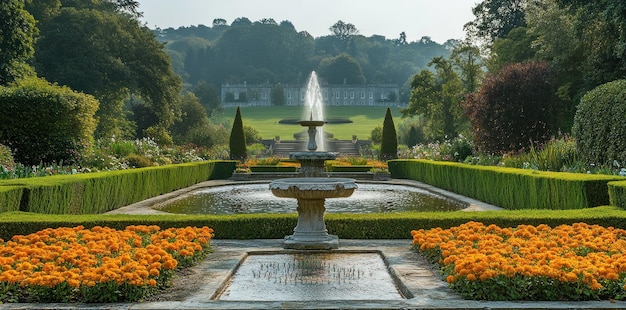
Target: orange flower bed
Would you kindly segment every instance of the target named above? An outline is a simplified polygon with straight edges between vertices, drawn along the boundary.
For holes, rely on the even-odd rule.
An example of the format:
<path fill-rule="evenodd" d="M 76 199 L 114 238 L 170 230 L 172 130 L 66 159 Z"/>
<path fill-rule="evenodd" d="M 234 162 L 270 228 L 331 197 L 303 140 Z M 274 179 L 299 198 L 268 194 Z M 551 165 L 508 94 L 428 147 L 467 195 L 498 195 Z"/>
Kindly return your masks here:
<path fill-rule="evenodd" d="M 191 264 L 209 251 L 213 230 L 207 227 L 199 228 L 190 227 L 161 230 L 158 226 L 128 226 L 124 231 L 98 226 L 89 229 L 79 226 L 72 228 L 47 229 L 25 236 L 17 235 L 7 242 L 0 240 L 0 301 L 7 302 L 15 301 L 48 302 L 58 301 L 105 302 L 138 300 L 158 287 L 166 286 L 177 266 Z"/>
<path fill-rule="evenodd" d="M 521 225 L 515 228 L 502 228 L 495 225 L 485 225 L 478 222 L 470 222 L 459 226 L 448 229 L 412 230 L 414 249 L 423 253 L 434 262 L 440 264 L 443 276 L 452 288 L 468 299 L 509 300 L 576 300 L 623 299 L 626 295 L 626 230 L 582 223 L 563 225 L 553 228 L 546 225 L 533 226 L 529 225 Z"/>

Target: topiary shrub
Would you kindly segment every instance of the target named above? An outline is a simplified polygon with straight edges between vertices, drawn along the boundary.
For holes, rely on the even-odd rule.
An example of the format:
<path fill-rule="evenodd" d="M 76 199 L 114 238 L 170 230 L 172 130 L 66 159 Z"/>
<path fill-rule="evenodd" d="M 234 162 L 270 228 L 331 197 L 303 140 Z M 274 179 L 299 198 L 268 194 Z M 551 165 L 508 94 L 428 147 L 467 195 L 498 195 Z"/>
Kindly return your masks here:
<path fill-rule="evenodd" d="M 98 102 L 93 96 L 75 92 L 68 87 L 53 85 L 42 79 L 35 78 L 21 80 L 10 86 L 0 88 L 0 143 L 10 147 L 17 162 L 28 165 L 36 165 L 41 162 L 48 163 L 56 162 L 75 163 L 79 160 L 81 156 L 93 143 L 93 133 L 96 127 L 95 113 L 99 106 Z"/>
<path fill-rule="evenodd" d="M 0 166 L 4 167 L 6 169 L 13 167 L 15 164 L 13 156 L 11 151 L 10 148 L 4 145 L 0 144 Z"/>
<path fill-rule="evenodd" d="M 552 136 L 556 121 L 553 120 L 558 109 L 558 102 L 555 98 L 552 82 L 552 70 L 546 62 L 531 62 L 514 64 L 503 67 L 497 75 L 487 78 L 483 83 L 478 91 L 467 96 L 462 104 L 471 122 L 474 146 L 482 153 L 489 154 L 500 154 L 523 151 L 529 148 L 531 144 L 540 145 L 548 141 Z"/>
<path fill-rule="evenodd" d="M 380 157 L 381 160 L 388 160 L 397 158 L 397 150 L 398 144 L 396 131 L 391 112 L 391 108 L 387 108 L 385 118 L 383 123 L 382 134 L 381 146 Z"/>
<path fill-rule="evenodd" d="M 238 160 L 244 162 L 247 157 L 246 140 L 242 118 L 241 114 L 240 107 L 237 107 L 236 114 L 231 132 L 229 143 L 230 149 L 230 159 L 234 160 Z"/>
<path fill-rule="evenodd" d="M 577 149 L 582 159 L 590 163 L 601 164 L 611 164 L 615 159 L 622 164 L 626 164 L 626 80 L 617 80 L 599 86 L 585 94 L 577 108 L 572 133 L 576 140 Z"/>

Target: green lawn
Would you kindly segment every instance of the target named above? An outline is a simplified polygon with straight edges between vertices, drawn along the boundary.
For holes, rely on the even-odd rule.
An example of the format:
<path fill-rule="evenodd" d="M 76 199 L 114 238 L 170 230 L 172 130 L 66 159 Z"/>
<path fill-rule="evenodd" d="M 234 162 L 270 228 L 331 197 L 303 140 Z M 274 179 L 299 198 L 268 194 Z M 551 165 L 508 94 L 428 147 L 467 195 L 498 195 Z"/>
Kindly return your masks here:
<path fill-rule="evenodd" d="M 284 140 L 292 140 L 294 133 L 300 132 L 304 130 L 300 125 L 293 125 L 279 124 L 280 119 L 304 119 L 305 107 L 242 107 L 241 111 L 244 125 L 252 127 L 258 131 L 263 139 L 269 139 L 279 136 Z M 368 139 L 373 128 L 377 126 L 382 126 L 387 107 L 326 107 L 326 119 L 339 118 L 346 118 L 352 120 L 354 123 L 344 124 L 329 124 L 324 126 L 324 130 L 333 134 L 335 138 L 343 140 L 351 139 L 354 134 L 359 139 Z M 392 114 L 396 125 L 400 120 L 401 114 L 397 108 L 392 108 Z M 234 118 L 236 108 L 225 108 L 224 111 L 225 116 Z"/>

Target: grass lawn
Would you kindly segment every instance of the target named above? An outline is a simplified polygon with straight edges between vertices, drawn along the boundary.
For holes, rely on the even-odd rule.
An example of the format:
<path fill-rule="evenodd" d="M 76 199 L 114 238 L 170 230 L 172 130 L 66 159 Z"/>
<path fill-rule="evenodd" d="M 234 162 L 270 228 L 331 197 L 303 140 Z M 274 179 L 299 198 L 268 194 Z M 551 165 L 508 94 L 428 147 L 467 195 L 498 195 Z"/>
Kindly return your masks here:
<path fill-rule="evenodd" d="M 263 139 L 271 139 L 278 135 L 284 140 L 292 140 L 295 133 L 303 131 L 305 129 L 298 125 L 279 124 L 280 119 L 304 119 L 305 107 L 241 107 L 241 111 L 244 125 L 252 127 L 257 130 Z M 354 134 L 359 139 L 369 139 L 372 129 L 383 124 L 384 118 L 386 111 L 386 107 L 326 107 L 325 113 L 326 119 L 339 118 L 346 118 L 352 120 L 354 123 L 342 124 L 329 124 L 324 126 L 324 131 L 332 133 L 336 139 L 346 140 L 351 139 Z M 392 108 L 392 114 L 396 125 L 400 120 L 401 114 L 397 108 Z M 236 110 L 236 108 L 225 108 L 224 113 L 226 117 L 234 118 Z"/>

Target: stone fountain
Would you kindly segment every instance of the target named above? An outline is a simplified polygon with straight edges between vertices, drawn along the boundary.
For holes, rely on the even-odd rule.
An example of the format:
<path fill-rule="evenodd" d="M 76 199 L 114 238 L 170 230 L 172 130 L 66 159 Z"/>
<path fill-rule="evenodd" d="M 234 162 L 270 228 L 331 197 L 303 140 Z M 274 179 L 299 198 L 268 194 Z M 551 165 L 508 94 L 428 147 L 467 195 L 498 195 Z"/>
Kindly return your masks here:
<path fill-rule="evenodd" d="M 355 180 L 346 178 L 331 178 L 323 177 L 325 160 L 336 159 L 336 154 L 317 150 L 317 128 L 322 126 L 326 123 L 321 118 L 314 121 L 313 116 L 317 111 L 316 107 L 322 107 L 321 101 L 322 97 L 315 73 L 313 72 L 309 81 L 307 92 L 307 105 L 310 109 L 310 119 L 298 122 L 301 126 L 308 127 L 309 140 L 308 145 L 308 152 L 295 152 L 290 154 L 290 158 L 299 161 L 301 165 L 300 172 L 304 177 L 273 180 L 270 184 L 270 188 L 273 194 L 278 197 L 297 199 L 298 222 L 293 234 L 285 237 L 284 248 L 288 249 L 309 250 L 325 250 L 338 248 L 338 236 L 328 234 L 324 220 L 325 198 L 334 198 L 349 197 L 357 187 Z"/>

